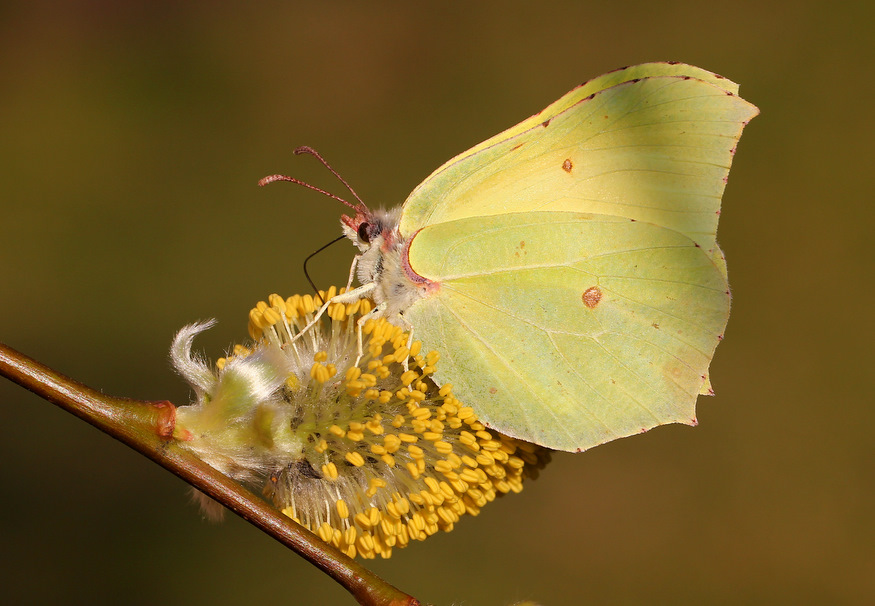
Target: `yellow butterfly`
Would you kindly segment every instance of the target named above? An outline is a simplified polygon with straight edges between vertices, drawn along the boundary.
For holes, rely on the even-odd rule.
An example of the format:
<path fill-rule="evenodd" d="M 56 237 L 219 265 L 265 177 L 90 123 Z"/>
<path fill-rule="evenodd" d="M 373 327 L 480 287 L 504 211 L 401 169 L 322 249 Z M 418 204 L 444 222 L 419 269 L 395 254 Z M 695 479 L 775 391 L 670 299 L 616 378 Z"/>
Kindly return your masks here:
<path fill-rule="evenodd" d="M 401 207 L 384 213 L 357 203 L 354 217 L 343 217 L 343 231 L 360 250 L 353 267 L 362 286 L 333 298 L 336 303 L 371 297 L 377 305 L 372 314 L 411 329 L 426 349 L 439 351 L 442 363 L 434 378 L 438 384 L 451 383 L 458 398 L 474 408 L 484 423 L 505 434 L 556 449 L 578 451 L 670 422 L 694 424 L 697 395 L 711 393 L 707 370 L 728 319 L 730 300 L 725 261 L 715 239 L 723 189 L 742 129 L 759 111 L 737 95 L 737 84 L 702 69 L 678 63 L 648 63 L 611 72 L 579 86 L 537 114 L 448 161 L 417 187 Z M 265 181 L 295 179 L 273 175 Z"/>

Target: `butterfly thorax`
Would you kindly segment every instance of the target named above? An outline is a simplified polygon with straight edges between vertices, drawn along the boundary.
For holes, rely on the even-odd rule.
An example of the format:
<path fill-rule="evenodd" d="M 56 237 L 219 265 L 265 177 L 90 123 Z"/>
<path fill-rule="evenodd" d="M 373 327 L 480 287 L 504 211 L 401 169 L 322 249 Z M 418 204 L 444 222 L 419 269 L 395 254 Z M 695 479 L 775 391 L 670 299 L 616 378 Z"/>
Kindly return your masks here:
<path fill-rule="evenodd" d="M 357 210 L 355 217 L 342 217 L 343 232 L 361 251 L 357 261 L 356 276 L 362 285 L 373 284 L 374 288 L 371 292 L 371 297 L 380 311 L 379 315 L 397 325 L 404 326 L 403 311 L 428 293 L 429 284 L 413 272 L 405 260 L 410 238 L 404 238 L 399 229 L 400 207 L 387 211 L 381 209 L 373 211 L 366 209 Z"/>

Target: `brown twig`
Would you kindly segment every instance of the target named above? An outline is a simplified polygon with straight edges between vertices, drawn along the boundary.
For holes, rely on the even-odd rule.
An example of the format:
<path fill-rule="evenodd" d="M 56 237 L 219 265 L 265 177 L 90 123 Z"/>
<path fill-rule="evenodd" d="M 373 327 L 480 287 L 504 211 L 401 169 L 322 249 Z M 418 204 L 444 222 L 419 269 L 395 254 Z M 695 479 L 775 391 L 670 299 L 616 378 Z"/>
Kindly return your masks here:
<path fill-rule="evenodd" d="M 171 437 L 175 423 L 175 406 L 168 401 L 151 402 L 108 396 L 79 383 L 0 343 L 0 374 L 82 419 L 148 457 L 220 503 L 294 551 L 328 574 L 352 594 L 360 604 L 370 606 L 419 606 L 419 601 L 399 590 L 333 547 L 325 543 L 236 482 L 206 464 L 189 452 L 179 447 Z"/>

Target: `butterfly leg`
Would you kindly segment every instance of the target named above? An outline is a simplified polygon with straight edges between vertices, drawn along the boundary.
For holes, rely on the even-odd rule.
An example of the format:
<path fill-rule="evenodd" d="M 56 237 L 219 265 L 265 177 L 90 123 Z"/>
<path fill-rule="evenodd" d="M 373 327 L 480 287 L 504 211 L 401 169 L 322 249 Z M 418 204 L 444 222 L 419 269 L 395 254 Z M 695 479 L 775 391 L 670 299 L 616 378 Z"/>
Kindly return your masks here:
<path fill-rule="evenodd" d="M 408 338 L 406 346 L 409 353 L 413 343 L 413 335 L 414 327 L 412 323 L 408 320 L 400 313 L 398 313 L 398 317 L 403 325 L 403 328 L 408 331 Z M 409 354 L 403 361 L 403 368 L 405 372 L 409 370 L 409 366 L 408 362 L 409 358 Z"/>
<path fill-rule="evenodd" d="M 363 255 L 355 255 L 352 261 L 347 284 L 344 292 L 352 292 L 351 290 L 352 284 L 357 266 L 362 256 Z"/>
<path fill-rule="evenodd" d="M 379 304 L 376 307 L 366 314 L 359 318 L 357 322 L 357 333 L 358 355 L 353 366 L 357 366 L 363 356 L 363 326 L 369 319 L 382 316 L 384 311 Z"/>
<path fill-rule="evenodd" d="M 321 306 L 312 320 L 291 339 L 290 343 L 293 343 L 302 337 L 309 332 L 312 327 L 316 324 L 327 309 L 330 304 L 334 301 L 334 298 L 330 299 Z"/>
<path fill-rule="evenodd" d="M 386 303 L 378 305 L 369 312 L 357 320 L 358 354 L 355 364 L 357 366 L 363 354 L 363 341 L 362 336 L 363 330 L 363 326 L 369 319 L 383 317 L 385 314 Z M 403 325 L 402 327 L 409 332 L 406 348 L 409 352 L 413 342 L 413 325 L 399 313 L 397 317 Z M 409 369 L 409 354 L 402 360 L 402 365 L 405 372 Z"/>
<path fill-rule="evenodd" d="M 365 298 L 370 293 L 375 290 L 377 286 L 377 282 L 369 282 L 354 289 L 335 296 L 329 301 L 332 302 L 348 304 Z M 382 315 L 382 309 L 378 304 L 375 308 L 357 320 L 357 357 L 354 364 L 356 367 L 363 356 L 363 344 L 362 327 L 364 323 L 368 319 Z M 353 277 L 351 273 L 350 279 Z"/>
<path fill-rule="evenodd" d="M 364 298 L 377 286 L 372 282 L 349 291 L 334 296 L 322 305 L 314 317 L 290 342 L 294 342 L 308 332 L 318 321 L 332 303 L 341 303 L 345 304 L 354 302 Z M 361 329 L 359 326 L 358 345 L 358 359 L 362 358 L 362 342 Z M 370 317 L 377 308 L 376 308 L 364 317 Z"/>

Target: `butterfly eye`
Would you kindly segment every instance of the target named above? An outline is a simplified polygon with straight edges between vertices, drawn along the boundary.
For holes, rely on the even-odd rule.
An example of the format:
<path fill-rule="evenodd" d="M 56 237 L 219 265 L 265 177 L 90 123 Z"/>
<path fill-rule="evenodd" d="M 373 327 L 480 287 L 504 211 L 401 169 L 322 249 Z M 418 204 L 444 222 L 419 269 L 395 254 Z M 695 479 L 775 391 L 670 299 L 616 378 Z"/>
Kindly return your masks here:
<path fill-rule="evenodd" d="M 370 239 L 369 228 L 370 228 L 370 224 L 366 222 L 362 222 L 359 226 L 357 233 L 359 239 L 365 243 L 369 243 Z"/>

